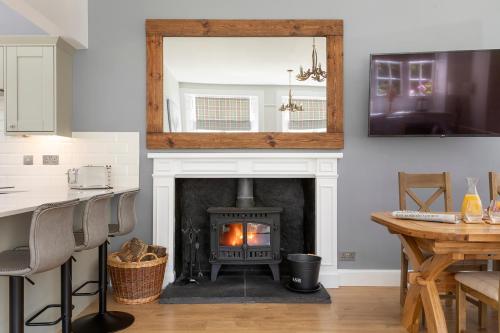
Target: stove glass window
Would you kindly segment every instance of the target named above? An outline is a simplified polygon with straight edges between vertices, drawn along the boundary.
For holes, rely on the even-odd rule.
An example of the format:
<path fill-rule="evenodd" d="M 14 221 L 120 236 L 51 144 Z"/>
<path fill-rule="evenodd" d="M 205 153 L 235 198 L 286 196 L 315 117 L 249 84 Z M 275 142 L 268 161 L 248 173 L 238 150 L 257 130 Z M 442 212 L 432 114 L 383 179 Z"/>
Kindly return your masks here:
<path fill-rule="evenodd" d="M 269 225 L 256 223 L 247 223 L 247 244 L 250 246 L 270 246 L 271 238 L 271 229 Z"/>
<path fill-rule="evenodd" d="M 220 226 L 219 233 L 219 242 L 220 246 L 242 246 L 244 241 L 243 224 L 239 223 L 228 223 Z"/>

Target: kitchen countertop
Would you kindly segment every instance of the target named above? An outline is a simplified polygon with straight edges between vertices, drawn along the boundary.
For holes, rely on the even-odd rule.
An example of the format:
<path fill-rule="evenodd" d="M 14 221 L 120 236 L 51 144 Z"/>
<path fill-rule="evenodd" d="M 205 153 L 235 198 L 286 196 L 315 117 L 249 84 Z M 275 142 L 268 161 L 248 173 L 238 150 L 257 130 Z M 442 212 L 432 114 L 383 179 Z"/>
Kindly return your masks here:
<path fill-rule="evenodd" d="M 5 194 L 0 194 L 0 218 L 19 214 L 33 211 L 39 206 L 43 204 L 74 199 L 79 199 L 83 201 L 87 200 L 93 196 L 111 192 L 117 194 L 123 193 L 129 191 L 139 189 L 136 187 L 114 187 L 113 189 L 105 190 L 82 190 L 70 189 L 66 187 L 57 187 L 55 188 L 31 189 L 16 188 L 12 189 L 0 190 L 0 192 L 8 192 Z"/>

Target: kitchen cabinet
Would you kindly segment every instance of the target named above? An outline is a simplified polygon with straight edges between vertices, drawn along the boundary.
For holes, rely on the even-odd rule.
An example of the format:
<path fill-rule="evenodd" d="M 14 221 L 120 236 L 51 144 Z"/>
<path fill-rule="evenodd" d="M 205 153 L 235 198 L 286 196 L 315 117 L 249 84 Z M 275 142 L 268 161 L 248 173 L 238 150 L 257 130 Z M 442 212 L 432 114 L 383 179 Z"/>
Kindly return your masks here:
<path fill-rule="evenodd" d="M 40 36 L 42 37 L 0 37 L 0 48 L 3 47 L 3 54 L 5 109 L 5 133 L 9 135 L 32 134 L 51 134 L 67 136 L 71 136 L 72 94 L 72 78 L 73 48 L 58 37 Z"/>

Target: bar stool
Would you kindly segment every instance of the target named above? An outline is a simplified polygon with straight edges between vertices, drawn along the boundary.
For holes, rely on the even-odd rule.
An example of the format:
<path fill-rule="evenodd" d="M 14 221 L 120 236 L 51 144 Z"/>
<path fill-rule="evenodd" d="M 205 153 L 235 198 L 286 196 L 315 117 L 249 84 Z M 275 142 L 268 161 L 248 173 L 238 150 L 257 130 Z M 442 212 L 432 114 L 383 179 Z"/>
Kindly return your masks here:
<path fill-rule="evenodd" d="M 99 295 L 99 311 L 95 313 L 79 318 L 73 322 L 73 332 L 78 333 L 86 333 L 91 332 L 95 333 L 106 332 L 115 332 L 126 328 L 133 324 L 135 317 L 128 313 L 117 311 L 107 311 L 107 243 L 103 243 L 99 248 L 99 287 L 98 291 Z M 136 222 L 135 203 L 136 195 L 140 191 L 136 190 L 123 193 L 119 196 L 117 219 L 119 224 L 109 224 L 110 219 L 107 220 L 106 228 L 110 237 L 127 234 L 132 231 Z"/>
<path fill-rule="evenodd" d="M 61 317 L 53 323 L 56 324 L 62 321 L 63 333 L 70 323 L 71 301 L 71 286 L 68 272 L 68 265 L 75 246 L 75 240 L 73 236 L 73 220 L 74 208 L 78 203 L 78 199 L 74 200 L 42 205 L 35 210 L 32 216 L 29 237 L 29 244 L 28 249 L 9 250 L 0 253 L 0 275 L 9 277 L 9 333 L 24 333 L 24 277 L 61 267 L 61 304 L 48 306 L 38 313 L 39 314 L 50 307 L 61 307 Z"/>

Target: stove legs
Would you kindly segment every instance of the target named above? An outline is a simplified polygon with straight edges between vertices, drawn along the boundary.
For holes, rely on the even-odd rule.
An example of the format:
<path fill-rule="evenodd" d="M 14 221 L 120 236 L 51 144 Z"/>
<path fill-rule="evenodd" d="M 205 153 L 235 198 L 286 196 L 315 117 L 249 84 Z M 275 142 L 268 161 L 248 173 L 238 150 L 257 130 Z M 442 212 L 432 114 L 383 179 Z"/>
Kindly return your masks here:
<path fill-rule="evenodd" d="M 272 272 L 274 281 L 280 281 L 280 275 L 279 264 L 269 264 L 269 266 Z"/>
<path fill-rule="evenodd" d="M 211 264 L 211 281 L 214 282 L 216 281 L 219 271 L 221 267 L 221 264 Z"/>

